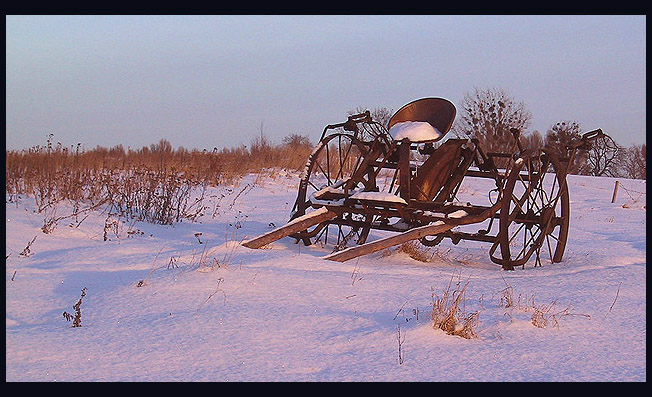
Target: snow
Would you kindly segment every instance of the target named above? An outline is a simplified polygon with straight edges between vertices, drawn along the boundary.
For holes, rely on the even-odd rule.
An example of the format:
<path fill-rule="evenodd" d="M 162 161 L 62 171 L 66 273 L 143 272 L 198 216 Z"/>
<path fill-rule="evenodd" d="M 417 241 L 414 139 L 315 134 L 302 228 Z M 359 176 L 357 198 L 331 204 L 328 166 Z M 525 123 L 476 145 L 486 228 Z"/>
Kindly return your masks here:
<path fill-rule="evenodd" d="M 326 186 L 315 192 L 310 195 L 309 200 L 312 204 L 320 205 L 339 206 L 344 204 L 346 198 L 344 189 L 340 188 L 347 180 L 341 180 L 330 186 Z M 324 196 L 329 193 L 343 196 L 339 199 L 334 199 L 328 200 L 320 198 Z M 354 190 L 350 192 L 357 192 Z"/>
<path fill-rule="evenodd" d="M 341 263 L 322 259 L 331 251 L 318 246 L 306 247 L 287 237 L 255 251 L 239 244 L 287 222 L 295 198 L 299 174 L 266 178 L 250 175 L 231 187 L 213 187 L 205 197 L 227 196 L 223 201 L 208 201 L 205 215 L 196 221 L 166 226 L 121 219 L 103 240 L 106 212 L 94 212 L 85 219 L 66 218 L 49 234 L 42 233 L 43 215 L 36 213 L 34 199 L 27 197 L 6 204 L 6 381 L 564 381 L 646 381 L 646 181 L 620 179 L 621 187 L 616 203 L 611 203 L 615 178 L 568 176 L 572 204 L 570 237 L 563 262 L 505 272 L 489 260 L 487 243 L 463 241 L 454 246 L 447 238 L 435 249 L 431 262 L 419 262 L 393 248 Z M 476 339 L 464 339 L 433 328 L 429 313 L 434 293 L 440 296 L 450 282 L 468 283 L 463 310 L 480 312 Z M 532 324 L 532 304 L 554 304 L 553 313 L 568 309 L 567 315 L 558 315 L 558 325 L 539 328 Z M 460 188 L 461 202 L 486 197 L 494 182 L 479 182 Z M 81 327 L 73 327 L 61 314 L 72 313 L 84 287 L 86 292 L 81 308 Z M 519 303 L 506 309 L 499 298 L 508 285 Z M 59 204 L 57 215 L 72 213 L 72 205 Z M 368 241 L 385 237 L 387 232 L 371 231 Z M 237 198 L 241 186 L 254 185 Z M 398 330 L 403 341 L 399 360 Z M 21 254 L 36 235 L 27 253 Z"/>
<path fill-rule="evenodd" d="M 433 141 L 439 139 L 444 135 L 428 122 L 412 121 L 406 121 L 404 122 L 399 122 L 395 124 L 389 129 L 389 133 L 393 138 L 395 140 L 399 141 L 406 138 L 411 142 L 416 142 L 414 143 Z"/>
<path fill-rule="evenodd" d="M 301 222 L 314 217 L 318 217 L 328 212 L 328 208 L 324 207 L 321 207 L 313 211 L 308 212 L 308 213 L 293 219 L 280 226 L 290 225 Z M 261 235 L 264 236 L 271 235 L 277 229 L 275 229 Z M 243 245 L 245 245 L 253 240 L 245 240 L 240 243 Z M 260 236 L 253 236 L 255 238 Z"/>
<path fill-rule="evenodd" d="M 385 192 L 376 192 L 369 191 L 365 192 L 358 192 L 350 197 L 354 199 L 365 200 L 370 200 L 382 202 L 392 202 L 399 203 L 407 205 L 407 202 L 402 198 L 394 194 Z"/>
<path fill-rule="evenodd" d="M 462 210 L 458 210 L 448 214 L 449 219 L 450 218 L 461 218 L 467 216 L 468 214 L 466 211 Z"/>

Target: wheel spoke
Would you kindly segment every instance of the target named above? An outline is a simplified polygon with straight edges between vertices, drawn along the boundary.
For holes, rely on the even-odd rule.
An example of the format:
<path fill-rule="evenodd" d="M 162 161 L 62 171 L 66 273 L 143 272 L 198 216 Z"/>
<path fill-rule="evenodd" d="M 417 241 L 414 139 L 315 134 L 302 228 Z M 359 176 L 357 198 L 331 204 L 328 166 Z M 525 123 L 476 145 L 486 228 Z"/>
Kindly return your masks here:
<path fill-rule="evenodd" d="M 549 240 L 550 235 L 546 235 L 546 243 L 547 243 L 550 260 L 551 264 L 553 261 L 553 256 L 552 249 L 550 243 L 550 238 Z"/>
<path fill-rule="evenodd" d="M 523 242 L 521 250 L 517 253 L 514 259 L 515 260 L 520 260 L 521 256 L 525 251 L 527 247 L 527 242 L 526 244 L 527 236 L 527 229 L 526 229 L 523 234 Z M 517 235 L 513 236 L 516 237 Z"/>
<path fill-rule="evenodd" d="M 546 175 L 539 173 L 537 176 L 537 186 L 534 187 L 534 197 L 531 199 L 537 208 L 538 213 L 542 213 L 541 212 L 545 206 L 545 204 L 540 207 L 537 203 L 537 198 L 540 198 L 542 203 L 545 201 L 544 194 L 545 194 L 545 190 L 543 187 Z"/>
<path fill-rule="evenodd" d="M 502 259 L 494 261 L 502 264 L 504 268 L 510 269 L 517 265 L 524 265 L 534 255 L 533 261 L 536 267 L 546 260 L 551 262 L 560 261 L 565 247 L 568 230 L 568 193 L 564 180 L 559 177 L 560 164 L 557 158 L 542 154 L 525 159 L 521 167 L 510 164 L 507 168 L 507 179 L 502 194 L 499 241 L 501 248 Z M 541 258 L 542 255 L 550 258 Z"/>
<path fill-rule="evenodd" d="M 319 191 L 320 189 L 315 186 L 312 181 L 308 180 L 308 184 L 309 184 L 316 190 L 314 191 Z"/>
<path fill-rule="evenodd" d="M 335 133 L 325 137 L 319 144 L 310 158 L 305 174 L 299 187 L 300 191 L 298 197 L 305 197 L 296 206 L 297 210 L 292 213 L 302 215 L 314 210 L 309 199 L 313 193 L 320 190 L 326 186 L 340 186 L 350 179 L 353 189 L 366 188 L 374 188 L 370 179 L 373 174 L 371 170 L 360 175 L 360 179 L 351 180 L 357 170 L 364 161 L 364 156 L 368 151 L 360 140 L 351 134 L 343 133 Z M 340 217 L 310 228 L 297 234 L 297 238 L 302 240 L 307 244 L 320 242 L 325 246 L 333 247 L 337 245 L 342 246 L 353 236 L 360 231 L 360 227 L 350 223 L 353 219 L 344 219 Z M 358 240 L 365 240 L 363 236 Z"/>
<path fill-rule="evenodd" d="M 316 164 L 319 169 L 324 175 L 326 178 L 328 182 L 328 186 L 332 185 L 334 183 L 332 183 L 328 174 L 321 166 L 321 165 L 318 161 Z M 328 166 L 327 167 L 328 169 Z"/>
<path fill-rule="evenodd" d="M 536 242 L 535 235 L 530 228 L 530 237 L 529 239 L 525 239 L 526 241 L 523 245 L 523 247 L 517 256 L 517 258 L 522 258 L 521 254 L 524 254 L 528 252 L 527 249 L 531 246 L 531 242 Z M 527 236 L 527 232 L 528 230 L 526 227 L 526 231 L 523 235 Z"/>
<path fill-rule="evenodd" d="M 521 199 L 519 199 L 515 196 L 512 193 L 512 199 L 513 203 L 517 206 L 520 211 L 525 214 L 527 213 L 527 210 L 522 209 L 522 205 L 521 200 L 523 200 L 523 196 Z"/>
<path fill-rule="evenodd" d="M 327 177 L 329 181 L 329 185 L 333 183 L 330 183 L 330 170 L 331 172 L 330 165 L 330 154 L 329 150 L 330 142 L 324 146 L 326 146 L 326 161 L 327 173 L 328 171 Z"/>
<path fill-rule="evenodd" d="M 341 140 L 341 136 L 338 136 L 337 153 L 336 152 L 337 160 L 337 165 L 333 165 L 335 166 L 333 167 L 338 166 L 337 172 L 334 178 L 337 182 L 342 171 L 342 156 L 341 147 L 342 145 Z"/>
<path fill-rule="evenodd" d="M 353 148 L 353 144 L 351 143 L 350 142 L 346 153 L 343 159 L 342 160 L 342 165 L 340 168 L 340 172 L 337 177 L 339 177 L 344 175 L 344 169 L 343 167 L 345 166 L 352 148 Z M 358 152 L 357 160 L 355 165 L 352 170 L 347 170 L 350 175 L 353 175 L 357 169 L 357 167 L 362 158 L 362 154 Z"/>
<path fill-rule="evenodd" d="M 523 227 L 525 227 L 525 223 L 521 223 L 521 224 L 508 241 L 509 245 L 518 235 L 518 234 Z"/>

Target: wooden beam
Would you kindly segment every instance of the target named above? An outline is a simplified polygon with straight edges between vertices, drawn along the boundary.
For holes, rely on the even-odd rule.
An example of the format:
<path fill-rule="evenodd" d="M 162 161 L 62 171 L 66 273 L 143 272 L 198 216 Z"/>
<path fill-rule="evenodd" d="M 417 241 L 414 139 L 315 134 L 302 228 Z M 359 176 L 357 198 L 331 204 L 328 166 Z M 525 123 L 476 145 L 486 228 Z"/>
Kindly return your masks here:
<path fill-rule="evenodd" d="M 294 219 L 286 224 L 257 237 L 243 242 L 242 245 L 249 248 L 256 249 L 282 238 L 304 230 L 311 226 L 313 226 L 330 219 L 337 217 L 337 213 L 325 207 L 321 207 L 321 208 Z"/>
<path fill-rule="evenodd" d="M 406 202 L 410 200 L 410 183 L 411 179 L 410 160 L 410 143 L 408 139 L 404 138 L 401 142 L 398 148 L 398 152 L 399 186 L 400 191 L 400 195 Z"/>
<path fill-rule="evenodd" d="M 323 259 L 342 262 L 387 248 L 429 235 L 435 235 L 452 229 L 455 225 L 451 225 L 443 222 L 436 222 L 434 224 L 418 227 L 397 235 L 377 240 L 361 245 L 352 247 L 327 255 Z"/>

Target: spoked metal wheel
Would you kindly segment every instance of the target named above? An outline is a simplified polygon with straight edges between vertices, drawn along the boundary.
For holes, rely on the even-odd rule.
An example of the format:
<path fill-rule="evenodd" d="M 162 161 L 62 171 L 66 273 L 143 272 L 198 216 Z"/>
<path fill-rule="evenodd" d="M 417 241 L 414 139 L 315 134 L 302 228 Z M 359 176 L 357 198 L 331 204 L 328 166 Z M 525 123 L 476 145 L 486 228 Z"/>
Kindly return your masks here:
<path fill-rule="evenodd" d="M 355 180 L 351 179 L 364 164 L 364 158 L 369 154 L 369 147 L 352 135 L 344 133 L 337 133 L 326 136 L 314 149 L 307 163 L 299 185 L 299 189 L 291 219 L 305 214 L 324 204 L 328 199 L 330 194 L 334 197 L 341 197 L 341 193 L 345 191 L 349 194 L 355 191 L 367 191 L 374 190 L 376 186 L 373 167 L 368 166 L 366 171 L 357 174 Z M 369 231 L 368 222 L 364 215 L 346 214 L 309 228 L 292 236 L 308 245 L 317 243 L 335 250 L 341 249 L 351 242 L 360 244 L 364 243 Z M 318 201 L 315 196 L 320 197 Z"/>
<path fill-rule="evenodd" d="M 570 211 L 569 194 L 565 176 L 565 170 L 556 156 L 544 152 L 520 158 L 513 163 L 503 190 L 501 202 L 499 231 L 496 242 L 490 251 L 492 261 L 501 264 L 504 269 L 513 270 L 515 266 L 524 266 L 532 258 L 535 266 L 540 266 L 544 260 L 553 263 L 560 262 L 564 253 L 569 227 Z M 498 245 L 500 249 L 499 255 L 493 256 Z"/>

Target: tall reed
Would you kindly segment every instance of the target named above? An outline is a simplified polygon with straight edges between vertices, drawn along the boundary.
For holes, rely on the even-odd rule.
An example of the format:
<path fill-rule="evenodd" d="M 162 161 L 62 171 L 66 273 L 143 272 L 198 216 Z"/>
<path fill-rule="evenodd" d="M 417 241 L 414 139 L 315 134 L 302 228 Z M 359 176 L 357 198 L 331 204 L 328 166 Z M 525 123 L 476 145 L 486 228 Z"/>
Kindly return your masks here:
<path fill-rule="evenodd" d="M 283 168 L 296 171 L 302 168 L 312 148 L 307 139 L 289 140 L 279 145 L 273 145 L 264 136 L 254 139 L 249 148 L 244 145 L 228 149 L 203 150 L 179 148 L 175 150 L 168 141 L 161 139 L 159 143 L 137 149 L 125 149 L 122 145 L 106 148 L 99 146 L 90 150 L 84 150 L 80 144 L 68 146 L 53 142 L 54 135 L 50 134 L 45 145 L 22 150 L 6 151 L 6 189 L 7 201 L 12 202 L 22 195 L 33 195 L 39 213 L 50 211 L 57 203 L 65 200 L 71 202 L 75 208 L 80 208 L 105 204 L 113 211 L 121 215 L 162 224 L 170 224 L 186 218 L 193 218 L 202 213 L 202 200 L 206 187 L 226 183 L 249 173 L 258 173 L 267 168 Z"/>

